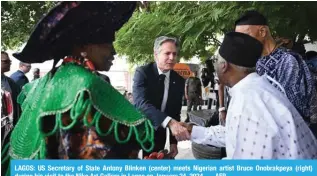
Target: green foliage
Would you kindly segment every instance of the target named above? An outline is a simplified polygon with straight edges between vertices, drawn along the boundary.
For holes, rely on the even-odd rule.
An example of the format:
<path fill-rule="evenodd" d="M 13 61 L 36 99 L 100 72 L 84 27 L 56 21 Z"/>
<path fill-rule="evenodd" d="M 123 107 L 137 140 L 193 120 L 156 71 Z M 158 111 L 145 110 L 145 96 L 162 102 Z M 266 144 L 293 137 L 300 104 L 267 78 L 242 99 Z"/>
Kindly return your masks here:
<path fill-rule="evenodd" d="M 15 49 L 23 44 L 28 38 L 34 26 L 40 19 L 46 13 L 57 3 L 53 1 L 35 1 L 31 2 L 25 1 L 2 1 L 1 4 L 1 44 L 3 49 L 11 48 L 9 49 Z"/>
<path fill-rule="evenodd" d="M 219 1 L 205 2 L 190 1 L 176 2 L 159 2 L 148 2 L 145 9 L 140 5 L 129 21 L 117 34 L 115 45 L 118 54 L 127 56 L 129 62 L 136 64 L 142 64 L 153 60 L 153 45 L 155 38 L 161 35 L 167 35 L 174 36 L 180 39 L 181 47 L 181 51 L 180 56 L 185 59 L 189 59 L 197 55 L 202 61 L 213 55 L 216 50 L 221 43 L 218 40 L 219 36 L 234 29 L 234 21 L 243 13 L 247 10 L 255 9 L 261 12 L 268 18 L 271 30 L 274 36 L 302 39 L 307 35 L 310 41 L 317 41 L 317 25 L 316 21 L 317 11 L 317 2 L 264 2 L 255 1 L 245 2 L 237 1 L 223 2 Z M 12 1 L 10 2 L 3 1 L 1 8 L 2 47 L 15 48 L 25 42 L 35 24 L 56 2 L 47 1 L 19 2 Z"/>
<path fill-rule="evenodd" d="M 149 62 L 153 60 L 153 45 L 155 38 L 161 35 L 169 35 L 178 37 L 181 42 L 181 51 L 180 56 L 185 59 L 189 59 L 196 55 L 204 60 L 214 54 L 217 48 L 221 44 L 217 39 L 222 34 L 234 30 L 234 21 L 247 10 L 251 10 L 255 9 L 261 12 L 268 18 L 271 30 L 273 35 L 290 38 L 299 38 L 300 41 L 307 35 L 311 41 L 316 41 L 317 37 L 317 25 L 316 21 L 317 11 L 317 2 L 218 2 L 150 2 L 150 12 L 135 12 L 131 20 L 117 33 L 116 49 L 119 54 L 127 55 L 130 62 L 138 64 Z"/>

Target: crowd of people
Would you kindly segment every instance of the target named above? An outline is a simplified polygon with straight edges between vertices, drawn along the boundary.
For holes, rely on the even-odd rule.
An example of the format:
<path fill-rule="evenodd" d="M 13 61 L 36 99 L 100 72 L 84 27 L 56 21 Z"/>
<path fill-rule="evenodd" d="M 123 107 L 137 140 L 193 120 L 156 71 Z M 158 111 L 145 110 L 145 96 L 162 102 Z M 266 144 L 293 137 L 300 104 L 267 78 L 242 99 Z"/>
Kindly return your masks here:
<path fill-rule="evenodd" d="M 267 19 L 257 11 L 248 11 L 235 21 L 235 31 L 226 33 L 218 54 L 216 63 L 207 61 L 207 68 L 214 68 L 219 82 L 219 111 L 222 120 L 226 121 L 225 125 L 212 126 L 207 128 L 181 122 L 182 99 L 184 95 L 188 101 L 188 110 L 196 110 L 201 100 L 201 82 L 196 74 L 186 81 L 173 70 L 181 49 L 177 37 L 161 36 L 155 39 L 153 50 L 153 62 L 136 68 L 133 82 L 133 92 L 123 96 L 111 86 L 109 77 L 102 76 L 98 71 L 109 71 L 116 53 L 112 43 L 116 40 L 114 35 L 131 16 L 136 6 L 135 2 L 61 2 L 37 24 L 22 52 L 13 54 L 14 57 L 21 61 L 19 70 L 9 78 L 3 74 L 9 70 L 11 62 L 7 53 L 1 52 L 1 87 L 12 94 L 13 110 L 13 130 L 9 132 L 11 136 L 2 144 L 3 156 L 2 164 L 7 167 L 10 159 L 82 159 L 137 158 L 137 153 L 141 148 L 144 156 L 165 149 L 166 137 L 170 138 L 169 158 L 174 158 L 178 153 L 177 145 L 179 141 L 188 140 L 201 144 L 226 147 L 227 159 L 317 159 L 316 123 L 317 107 L 315 75 L 309 70 L 316 67 L 316 53 L 310 53 L 307 64 L 299 53 L 278 45 L 272 37 Z M 30 64 L 42 62 L 54 58 L 54 68 L 40 79 L 39 69 L 34 70 L 34 80 L 30 82 L 24 75 L 32 69 Z M 230 101 L 226 107 L 223 102 L 225 86 L 229 93 Z M 60 58 L 64 61 L 61 66 L 55 67 Z M 166 136 L 166 130 L 170 130 L 170 136 Z"/>
<path fill-rule="evenodd" d="M 1 84 L 2 100 L 3 104 L 1 117 L 4 122 L 2 124 L 2 128 L 1 145 L 4 146 L 8 141 L 10 136 L 10 132 L 13 128 L 17 122 L 20 116 L 21 111 L 20 106 L 17 102 L 17 98 L 20 93 L 22 88 L 25 84 L 29 83 L 29 79 L 24 75 L 29 72 L 31 68 L 31 64 L 20 62 L 19 65 L 19 69 L 15 72 L 9 77 L 4 74 L 10 71 L 11 64 L 11 60 L 7 52 L 1 51 Z M 33 80 L 40 78 L 40 71 L 37 67 L 33 71 Z"/>

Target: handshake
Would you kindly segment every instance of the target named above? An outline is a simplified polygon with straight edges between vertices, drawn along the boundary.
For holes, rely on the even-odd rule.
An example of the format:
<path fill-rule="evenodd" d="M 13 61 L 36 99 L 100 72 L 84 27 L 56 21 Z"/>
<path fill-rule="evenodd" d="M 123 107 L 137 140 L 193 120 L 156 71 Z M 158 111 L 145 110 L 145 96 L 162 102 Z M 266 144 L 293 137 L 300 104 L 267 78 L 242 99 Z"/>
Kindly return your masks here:
<path fill-rule="evenodd" d="M 168 123 L 168 125 L 171 131 L 173 136 L 175 137 L 177 141 L 181 141 L 190 140 L 191 138 L 191 134 L 193 125 L 192 124 L 188 124 L 183 122 L 179 122 L 173 119 Z"/>

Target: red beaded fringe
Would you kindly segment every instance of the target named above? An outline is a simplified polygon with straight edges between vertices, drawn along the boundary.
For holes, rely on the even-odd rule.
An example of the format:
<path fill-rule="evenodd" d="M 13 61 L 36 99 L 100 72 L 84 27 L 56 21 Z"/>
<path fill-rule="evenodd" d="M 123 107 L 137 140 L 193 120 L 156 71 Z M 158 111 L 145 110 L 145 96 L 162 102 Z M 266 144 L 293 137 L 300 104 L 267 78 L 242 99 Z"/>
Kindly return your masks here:
<path fill-rule="evenodd" d="M 92 71 L 95 71 L 96 70 L 95 67 L 91 61 L 85 58 L 86 59 L 82 58 L 78 58 L 70 56 L 66 56 L 63 60 L 63 63 L 77 63 L 78 65 L 82 65 L 86 68 Z"/>

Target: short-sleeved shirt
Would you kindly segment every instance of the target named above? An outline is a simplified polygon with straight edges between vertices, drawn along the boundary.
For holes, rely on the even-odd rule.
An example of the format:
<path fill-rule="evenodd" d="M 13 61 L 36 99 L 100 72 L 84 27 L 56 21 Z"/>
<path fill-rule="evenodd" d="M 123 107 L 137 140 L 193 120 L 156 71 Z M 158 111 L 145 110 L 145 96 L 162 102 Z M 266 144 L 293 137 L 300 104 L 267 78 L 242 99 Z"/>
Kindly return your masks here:
<path fill-rule="evenodd" d="M 257 63 L 256 66 L 257 73 L 260 75 L 266 74 L 276 80 L 282 85 L 285 90 L 287 96 L 291 103 L 292 103 L 302 116 L 307 118 L 312 115 L 312 111 L 310 107 L 314 103 L 314 99 L 316 95 L 316 91 L 314 85 L 314 81 L 307 65 L 304 61 L 299 54 L 293 52 L 282 47 L 278 48 L 269 55 L 260 58 Z"/>

